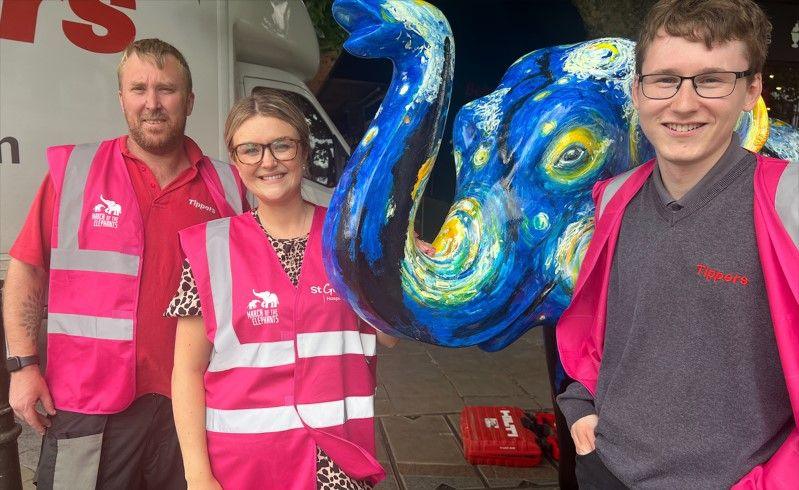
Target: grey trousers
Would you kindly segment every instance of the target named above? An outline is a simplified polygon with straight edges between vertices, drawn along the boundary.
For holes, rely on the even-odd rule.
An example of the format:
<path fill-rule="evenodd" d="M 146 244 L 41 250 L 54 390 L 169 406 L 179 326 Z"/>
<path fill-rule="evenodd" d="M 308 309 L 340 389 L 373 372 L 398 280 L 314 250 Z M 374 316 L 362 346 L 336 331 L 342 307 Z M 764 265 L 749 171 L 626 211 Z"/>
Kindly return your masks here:
<path fill-rule="evenodd" d="M 110 415 L 90 415 L 64 411 L 58 411 L 44 437 L 36 477 L 36 484 L 39 489 L 147 489 L 181 490 L 186 488 L 181 455 L 173 420 L 171 401 L 162 395 L 148 394 L 137 399 L 123 412 Z"/>

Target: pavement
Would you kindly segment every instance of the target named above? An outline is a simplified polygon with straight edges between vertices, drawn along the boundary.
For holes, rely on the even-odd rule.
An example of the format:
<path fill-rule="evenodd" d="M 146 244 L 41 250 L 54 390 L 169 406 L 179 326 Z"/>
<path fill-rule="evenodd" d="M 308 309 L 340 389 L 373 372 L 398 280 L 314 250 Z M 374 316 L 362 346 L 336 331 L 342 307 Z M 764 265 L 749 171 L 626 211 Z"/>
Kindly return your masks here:
<path fill-rule="evenodd" d="M 375 400 L 378 458 L 386 469 L 388 478 L 377 486 L 377 490 L 420 490 L 542 488 L 557 488 L 557 470 L 545 460 L 539 466 L 531 468 L 514 468 L 498 466 L 471 465 L 465 460 L 460 434 L 460 412 L 466 405 L 512 405 L 528 410 L 543 410 L 552 408 L 541 329 L 534 329 L 501 352 L 487 353 L 475 348 L 450 349 L 409 341 L 401 341 L 392 349 L 380 348 L 378 352 L 378 387 Z M 42 440 L 28 427 L 18 440 L 24 490 L 34 490 L 32 481 Z"/>

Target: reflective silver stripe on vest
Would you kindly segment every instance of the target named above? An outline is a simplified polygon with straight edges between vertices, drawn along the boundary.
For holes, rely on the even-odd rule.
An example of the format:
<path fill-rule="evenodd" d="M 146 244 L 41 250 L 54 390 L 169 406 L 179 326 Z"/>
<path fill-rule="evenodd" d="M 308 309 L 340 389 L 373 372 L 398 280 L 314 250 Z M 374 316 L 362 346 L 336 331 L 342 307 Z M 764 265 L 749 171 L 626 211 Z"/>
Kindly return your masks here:
<path fill-rule="evenodd" d="M 234 175 L 234 171 L 232 166 L 223 162 L 211 159 L 210 159 L 216 170 L 221 182 L 225 195 L 226 200 L 236 214 L 242 214 L 242 200 L 237 182 Z"/>
<path fill-rule="evenodd" d="M 602 215 L 607 205 L 611 199 L 626 181 L 638 168 L 637 167 L 612 178 L 611 182 L 606 187 L 603 193 L 596 219 L 598 220 Z"/>
<path fill-rule="evenodd" d="M 240 344 L 232 324 L 232 303 L 229 299 L 231 295 L 222 293 L 232 291 L 232 272 L 230 267 L 229 231 L 230 219 L 223 219 L 206 224 L 206 252 L 209 264 L 209 278 L 216 321 L 216 329 L 214 341 L 214 348 L 208 368 L 209 372 L 218 372 L 240 367 L 272 367 L 295 363 L 294 340 L 284 341 Z"/>
<path fill-rule="evenodd" d="M 275 407 L 248 409 L 222 409 L 206 408 L 206 429 L 213 432 L 228 433 L 249 434 L 279 432 L 304 427 L 296 409 L 292 406 Z"/>
<path fill-rule="evenodd" d="M 799 163 L 789 163 L 784 170 L 778 183 L 775 198 L 775 205 L 777 213 L 780 218 L 785 229 L 791 238 L 795 246 L 799 247 Z"/>
<path fill-rule="evenodd" d="M 241 367 L 257 367 L 262 368 L 293 364 L 295 360 L 294 351 L 294 341 L 288 341 L 241 344 L 234 348 L 219 352 L 215 350 L 208 368 L 208 372 L 218 372 Z"/>
<path fill-rule="evenodd" d="M 370 334 L 360 333 L 361 342 L 363 347 L 363 354 L 366 356 L 374 356 L 376 353 L 376 334 Z"/>
<path fill-rule="evenodd" d="M 59 204 L 58 229 L 58 248 L 67 249 L 78 249 L 78 231 L 80 226 L 84 195 L 86 184 L 93 159 L 100 145 L 99 143 L 75 145 L 66 166 Z"/>
<path fill-rule="evenodd" d="M 373 405 L 373 396 L 354 396 L 340 400 L 308 404 L 298 404 L 296 409 L 292 406 L 288 406 L 248 409 L 224 409 L 206 408 L 206 427 L 208 431 L 230 433 L 269 433 L 301 428 L 303 421 L 312 428 L 322 428 L 338 426 L 349 420 L 356 419 L 372 418 L 374 414 Z"/>
<path fill-rule="evenodd" d="M 297 334 L 297 354 L 299 358 L 307 358 L 319 356 L 333 356 L 347 354 L 351 354 L 374 355 L 374 340 L 375 336 L 371 334 L 372 340 L 370 341 L 368 334 L 362 334 L 357 331 L 334 331 L 330 332 L 308 333 L 301 333 Z"/>
<path fill-rule="evenodd" d="M 344 424 L 347 420 L 356 419 L 369 418 L 373 417 L 373 396 L 358 396 L 356 397 L 347 397 L 343 400 L 308 404 L 298 404 L 297 409 L 303 421 L 308 425 L 314 428 L 322 428 L 338 426 Z"/>
<path fill-rule="evenodd" d="M 139 268 L 139 257 L 118 252 L 91 250 L 79 250 L 58 248 L 51 250 L 51 268 L 59 270 L 72 270 L 98 272 L 122 274 L 137 277 Z"/>
<path fill-rule="evenodd" d="M 133 339 L 133 319 L 119 319 L 81 315 L 49 312 L 48 316 L 47 329 L 49 334 L 62 334 L 108 340 L 125 340 L 129 341 Z"/>

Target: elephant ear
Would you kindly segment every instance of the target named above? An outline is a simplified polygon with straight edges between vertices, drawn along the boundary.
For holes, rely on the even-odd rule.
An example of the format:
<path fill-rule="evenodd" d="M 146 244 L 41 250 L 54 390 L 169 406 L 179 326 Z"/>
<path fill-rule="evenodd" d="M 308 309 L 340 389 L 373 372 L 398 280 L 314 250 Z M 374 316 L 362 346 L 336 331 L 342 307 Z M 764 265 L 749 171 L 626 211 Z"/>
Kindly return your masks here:
<path fill-rule="evenodd" d="M 751 120 L 746 132 L 742 136 L 741 146 L 750 151 L 755 152 L 759 152 L 769 138 L 770 126 L 768 113 L 766 105 L 762 97 L 759 97 L 754 107 L 749 116 Z"/>

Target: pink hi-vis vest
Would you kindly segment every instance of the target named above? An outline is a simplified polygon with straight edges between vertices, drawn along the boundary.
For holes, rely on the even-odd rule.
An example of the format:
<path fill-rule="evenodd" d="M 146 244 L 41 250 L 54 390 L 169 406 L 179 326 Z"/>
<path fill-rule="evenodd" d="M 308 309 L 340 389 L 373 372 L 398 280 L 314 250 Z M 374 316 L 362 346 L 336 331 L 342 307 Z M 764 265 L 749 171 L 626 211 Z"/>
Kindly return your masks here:
<path fill-rule="evenodd" d="M 190 263 L 197 284 L 208 339 L 213 343 L 212 355 L 205 376 L 206 426 L 209 457 L 214 476 L 225 489 L 316 489 L 316 449 L 317 445 L 352 478 L 376 483 L 384 478 L 385 473 L 375 458 L 374 411 L 376 334 L 373 328 L 359 322 L 355 314 L 330 285 L 322 263 L 321 240 L 325 209 L 316 208 L 297 288 L 293 286 L 264 233 L 250 213 L 193 226 L 180 233 L 182 247 Z"/>
<path fill-rule="evenodd" d="M 784 443 L 766 463 L 756 466 L 735 485 L 734 489 L 794 490 L 799 488 L 799 377 L 799 163 L 791 163 L 758 155 L 754 178 L 754 220 L 757 243 L 775 335 L 796 425 Z M 593 189 L 596 208 L 596 229 L 582 264 L 571 303 L 560 319 L 556 329 L 560 358 L 567 374 L 582 384 L 594 395 L 596 388 L 604 341 L 608 287 L 612 262 L 625 208 L 650 175 L 654 167 L 654 160 L 599 184 Z"/>
<path fill-rule="evenodd" d="M 136 363 L 135 344 L 137 311 L 143 242 L 143 228 L 137 200 L 123 157 L 114 139 L 99 143 L 51 147 L 47 151 L 50 175 L 56 194 L 53 222 L 47 329 L 48 339 L 46 380 L 57 409 L 93 414 L 108 414 L 121 412 L 134 400 Z M 221 214 L 228 216 L 241 212 L 243 201 L 235 169 L 229 165 L 204 158 L 199 165 L 199 171 Z"/>

